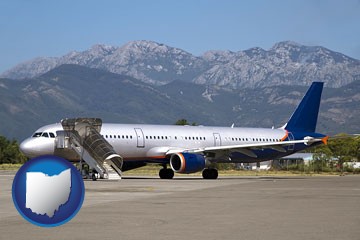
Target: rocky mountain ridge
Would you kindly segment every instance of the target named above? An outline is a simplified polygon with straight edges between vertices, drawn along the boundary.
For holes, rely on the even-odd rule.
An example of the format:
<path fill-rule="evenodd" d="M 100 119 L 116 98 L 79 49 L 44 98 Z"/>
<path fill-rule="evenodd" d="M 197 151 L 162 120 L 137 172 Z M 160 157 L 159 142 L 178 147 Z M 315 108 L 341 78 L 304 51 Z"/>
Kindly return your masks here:
<path fill-rule="evenodd" d="M 177 80 L 204 85 L 210 85 L 230 89 L 253 88 L 280 85 L 296 85 L 305 86 L 314 81 L 324 81 L 328 87 L 340 87 L 360 79 L 360 60 L 354 59 L 320 46 L 306 46 L 288 41 L 278 43 L 268 50 L 257 47 L 242 51 L 235 52 L 227 51 L 209 51 L 200 56 L 195 56 L 181 49 L 150 41 L 132 41 L 120 47 L 101 45 L 96 45 L 89 49 L 82 52 L 73 51 L 61 57 L 55 58 L 38 58 L 22 63 L 3 73 L 0 77 L 16 79 L 32 78 L 37 77 L 63 64 L 74 64 L 108 71 L 113 73 L 130 76 L 152 85 L 162 85 Z"/>

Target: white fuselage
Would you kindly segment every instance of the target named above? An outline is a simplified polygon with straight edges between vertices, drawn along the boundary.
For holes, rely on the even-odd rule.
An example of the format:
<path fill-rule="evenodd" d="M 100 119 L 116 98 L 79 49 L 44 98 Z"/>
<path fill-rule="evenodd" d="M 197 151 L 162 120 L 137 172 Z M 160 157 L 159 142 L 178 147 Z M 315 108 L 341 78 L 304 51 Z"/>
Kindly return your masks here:
<path fill-rule="evenodd" d="M 287 137 L 287 131 L 282 129 L 249 128 L 216 127 L 194 126 L 160 125 L 126 124 L 115 124 L 103 123 L 100 134 L 113 146 L 114 150 L 126 160 L 147 160 L 164 158 L 167 151 L 179 149 L 180 152 L 185 149 L 202 148 L 216 146 L 240 145 L 244 144 L 277 142 L 283 140 Z M 23 152 L 29 157 L 34 157 L 47 154 L 53 154 L 54 150 L 54 142 L 55 138 L 50 137 L 56 135 L 56 131 L 63 130 L 62 125 L 59 123 L 45 126 L 37 130 L 33 136 L 23 141 L 20 147 Z"/>

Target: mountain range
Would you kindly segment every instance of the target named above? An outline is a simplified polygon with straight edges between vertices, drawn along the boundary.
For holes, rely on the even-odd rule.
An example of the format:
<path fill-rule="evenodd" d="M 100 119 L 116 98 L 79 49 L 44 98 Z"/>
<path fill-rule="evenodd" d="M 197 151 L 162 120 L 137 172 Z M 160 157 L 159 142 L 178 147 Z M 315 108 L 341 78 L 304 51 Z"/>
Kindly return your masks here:
<path fill-rule="evenodd" d="M 118 74 L 95 68 L 91 68 L 74 64 L 65 64 L 56 67 L 37 77 L 21 79 L 0 78 L 0 116 L 1 120 L 0 135 L 21 140 L 28 136 L 39 127 L 46 124 L 57 122 L 66 117 L 100 117 L 105 122 L 135 123 L 173 124 L 179 119 L 184 118 L 189 121 L 204 125 L 236 126 L 269 127 L 279 127 L 285 123 L 309 86 L 293 85 L 284 85 L 262 86 L 254 88 L 245 88 L 233 89 L 213 84 L 199 84 L 191 81 L 175 80 L 168 83 L 156 84 L 125 75 Z M 326 87 L 324 91 L 317 130 L 324 133 L 333 134 L 341 132 L 360 133 L 359 121 L 360 117 L 360 81 L 356 80 L 337 88 Z"/>
<path fill-rule="evenodd" d="M 284 85 L 292 85 L 307 86 L 313 81 L 324 81 L 327 87 L 337 88 L 348 84 L 354 81 L 360 80 L 360 61 L 320 46 L 306 46 L 290 41 L 276 43 L 273 47 L 267 50 L 257 47 L 242 51 L 235 52 L 227 51 L 209 51 L 200 56 L 195 56 L 181 49 L 150 41 L 132 41 L 120 47 L 101 45 L 96 45 L 89 49 L 81 52 L 73 51 L 61 57 L 40 57 L 20 64 L 0 75 L 1 78 L 22 79 L 38 77 L 55 68 L 65 64 L 73 64 L 107 71 L 113 73 L 129 76 L 152 85 L 163 85 L 176 80 L 204 85 L 220 87 L 224 89 L 235 90 L 245 88 L 253 88 Z"/>
<path fill-rule="evenodd" d="M 150 41 L 133 41 L 120 47 L 97 45 L 83 52 L 71 52 L 61 57 L 47 57 L 37 58 L 18 65 L 2 74 L 0 80 L 0 116 L 2 120 L 0 135 L 20 140 L 30 135 L 36 128 L 49 123 L 57 122 L 66 117 L 100 117 L 106 122 L 171 124 L 182 118 L 204 125 L 240 126 L 259 127 L 278 127 L 285 123 L 312 81 L 324 81 L 325 86 L 319 119 L 318 131 L 330 134 L 342 132 L 359 133 L 360 105 L 360 61 L 319 46 L 305 46 L 289 41 L 277 43 L 267 51 L 257 47 L 238 52 L 224 51 L 209 51 L 200 56 L 195 56 L 181 49 Z"/>

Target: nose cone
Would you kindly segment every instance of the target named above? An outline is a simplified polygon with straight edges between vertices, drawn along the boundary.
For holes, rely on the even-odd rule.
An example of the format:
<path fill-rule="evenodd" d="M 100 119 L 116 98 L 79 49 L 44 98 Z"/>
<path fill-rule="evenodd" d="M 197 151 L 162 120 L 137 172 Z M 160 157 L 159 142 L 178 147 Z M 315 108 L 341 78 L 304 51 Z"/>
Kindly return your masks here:
<path fill-rule="evenodd" d="M 36 157 L 38 156 L 45 155 L 54 154 L 54 138 L 36 137 L 30 137 L 32 138 L 25 139 L 20 145 L 20 151 L 25 155 L 30 158 Z"/>
<path fill-rule="evenodd" d="M 21 142 L 21 143 L 19 147 L 21 152 L 26 156 L 30 158 L 35 157 L 36 155 L 35 147 L 36 147 L 34 142 L 32 138 L 28 138 Z"/>

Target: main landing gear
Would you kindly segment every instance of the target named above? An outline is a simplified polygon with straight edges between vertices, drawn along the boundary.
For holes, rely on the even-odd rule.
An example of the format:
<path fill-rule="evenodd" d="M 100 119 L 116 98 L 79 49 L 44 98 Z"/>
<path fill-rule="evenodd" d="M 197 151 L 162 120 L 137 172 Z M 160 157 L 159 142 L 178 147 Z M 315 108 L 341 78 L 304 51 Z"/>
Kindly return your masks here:
<path fill-rule="evenodd" d="M 172 169 L 168 168 L 162 168 L 159 172 L 159 177 L 162 179 L 173 179 L 174 175 L 174 171 Z"/>
<path fill-rule="evenodd" d="M 202 175 L 204 179 L 217 179 L 218 177 L 218 173 L 217 169 L 213 168 L 207 168 L 202 171 Z M 174 175 L 174 171 L 172 169 L 163 167 L 159 172 L 159 177 L 162 179 L 173 179 Z"/>
<path fill-rule="evenodd" d="M 202 175 L 204 179 L 217 179 L 218 177 L 218 173 L 217 169 L 213 168 L 207 168 L 202 171 Z"/>

